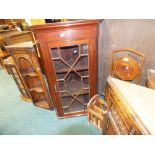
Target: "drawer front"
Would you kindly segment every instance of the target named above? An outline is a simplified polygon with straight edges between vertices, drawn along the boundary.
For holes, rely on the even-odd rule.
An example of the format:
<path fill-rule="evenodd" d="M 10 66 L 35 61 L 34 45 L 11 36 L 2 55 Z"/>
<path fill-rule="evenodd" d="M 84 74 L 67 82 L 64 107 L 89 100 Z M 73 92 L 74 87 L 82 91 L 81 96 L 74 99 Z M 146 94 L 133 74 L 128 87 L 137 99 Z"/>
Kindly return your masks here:
<path fill-rule="evenodd" d="M 108 127 L 106 133 L 106 135 L 117 135 L 117 133 L 112 125 L 112 124 L 109 120 Z"/>
<path fill-rule="evenodd" d="M 35 35 L 37 39 L 37 41 L 38 43 L 45 42 L 46 39 L 46 42 L 58 42 L 62 41 L 63 42 L 67 40 L 74 40 L 86 38 L 96 37 L 96 30 L 97 32 L 96 28 L 88 28 L 86 29 L 77 29 L 69 30 L 59 31 L 55 31 L 49 32 L 39 33 Z"/>
<path fill-rule="evenodd" d="M 115 91 L 109 86 L 105 89 L 109 89 L 108 90 L 108 91 L 106 90 L 106 94 L 107 96 L 106 98 L 108 106 L 109 119 L 111 123 L 111 124 L 117 133 L 118 134 L 125 135 L 123 134 L 132 135 L 142 134 L 139 127 L 136 123 L 134 119 L 128 109 L 124 106 L 123 101 L 121 101 L 119 97 Z"/>

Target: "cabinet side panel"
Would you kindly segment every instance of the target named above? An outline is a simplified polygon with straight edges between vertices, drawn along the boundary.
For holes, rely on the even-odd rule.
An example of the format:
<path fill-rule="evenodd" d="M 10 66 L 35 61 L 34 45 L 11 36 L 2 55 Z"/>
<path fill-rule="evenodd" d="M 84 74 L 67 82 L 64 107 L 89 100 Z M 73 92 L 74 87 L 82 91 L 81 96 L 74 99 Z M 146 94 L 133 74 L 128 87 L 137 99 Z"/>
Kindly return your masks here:
<path fill-rule="evenodd" d="M 51 95 L 54 102 L 53 103 L 57 110 L 58 117 L 59 115 L 60 117 L 63 116 L 63 111 L 60 104 L 59 99 L 55 91 L 56 81 L 55 82 L 55 77 L 54 77 L 55 75 L 53 65 L 51 58 L 51 56 L 49 52 L 49 49 L 48 44 L 44 43 L 45 44 L 40 44 L 40 46 L 42 53 L 43 59 L 47 61 L 45 61 L 46 63 L 44 64 L 46 76 L 47 78 L 47 82 L 48 82 Z"/>
<path fill-rule="evenodd" d="M 96 38 L 91 38 L 89 41 L 89 66 L 90 82 L 90 97 L 91 97 L 97 93 L 97 87 L 96 89 L 97 85 L 97 77 L 96 79 L 97 73 L 97 64 L 96 49 Z"/>

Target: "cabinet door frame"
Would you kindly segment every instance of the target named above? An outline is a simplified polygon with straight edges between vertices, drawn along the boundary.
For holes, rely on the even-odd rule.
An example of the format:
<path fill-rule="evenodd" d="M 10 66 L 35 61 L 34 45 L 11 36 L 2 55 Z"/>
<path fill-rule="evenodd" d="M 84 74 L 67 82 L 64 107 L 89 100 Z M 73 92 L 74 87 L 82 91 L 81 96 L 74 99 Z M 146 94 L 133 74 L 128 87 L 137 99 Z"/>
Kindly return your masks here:
<path fill-rule="evenodd" d="M 88 46 L 88 57 L 89 75 L 89 88 L 90 86 L 89 94 L 90 98 L 94 95 L 96 94 L 96 87 L 97 83 L 96 78 L 97 74 L 96 73 L 97 68 L 96 63 L 96 38 L 89 38 L 87 39 L 79 40 L 75 40 L 69 41 L 71 40 L 66 40 L 63 42 L 51 42 L 41 43 L 40 46 L 43 50 L 43 55 L 45 60 L 47 60 L 45 63 L 45 71 L 47 76 L 47 80 L 49 84 L 50 92 L 52 96 L 54 103 L 53 103 L 57 111 L 58 118 L 59 117 L 69 117 L 72 115 L 85 115 L 87 112 L 84 111 L 68 113 L 64 113 L 61 102 L 61 98 L 58 89 L 58 85 L 54 67 L 51 54 L 50 53 L 50 49 L 53 48 L 65 46 L 69 46 L 81 44 L 87 44 Z"/>

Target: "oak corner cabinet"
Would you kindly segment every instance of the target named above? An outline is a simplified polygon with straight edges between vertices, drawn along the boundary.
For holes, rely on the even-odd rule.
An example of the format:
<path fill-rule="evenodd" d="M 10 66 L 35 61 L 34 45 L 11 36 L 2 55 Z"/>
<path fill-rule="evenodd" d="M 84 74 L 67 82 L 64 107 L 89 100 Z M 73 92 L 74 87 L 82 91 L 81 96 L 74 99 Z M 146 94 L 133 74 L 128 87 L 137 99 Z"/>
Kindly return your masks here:
<path fill-rule="evenodd" d="M 34 34 L 37 43 L 41 53 L 41 59 L 46 75 L 48 83 L 50 88 L 50 92 L 54 102 L 55 107 L 57 110 L 57 114 L 59 118 L 67 117 L 83 115 L 87 114 L 87 104 L 90 98 L 98 92 L 96 92 L 97 78 L 97 61 L 96 63 L 97 48 L 98 26 L 101 20 L 75 20 L 77 21 L 62 22 L 39 25 L 30 27 L 30 29 Z"/>
<path fill-rule="evenodd" d="M 15 63 L 15 66 L 17 70 L 19 73 L 21 80 L 22 80 L 26 90 L 27 90 L 29 96 L 35 106 L 41 107 L 47 109 L 51 109 L 53 108 L 49 94 L 44 80 L 38 60 L 36 52 L 36 47 L 34 43 L 30 42 L 24 42 L 24 43 L 9 45 L 10 46 L 5 46 L 7 50 L 8 51 L 9 51 L 11 56 L 13 59 Z"/>

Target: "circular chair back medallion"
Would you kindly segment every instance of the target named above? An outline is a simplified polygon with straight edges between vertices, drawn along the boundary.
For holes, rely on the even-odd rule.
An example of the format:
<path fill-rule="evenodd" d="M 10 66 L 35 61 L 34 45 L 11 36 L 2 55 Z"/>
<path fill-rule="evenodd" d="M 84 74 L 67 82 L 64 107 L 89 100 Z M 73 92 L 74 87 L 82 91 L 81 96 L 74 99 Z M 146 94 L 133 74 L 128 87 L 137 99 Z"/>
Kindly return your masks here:
<path fill-rule="evenodd" d="M 137 76 L 139 72 L 139 68 L 137 62 L 132 58 L 128 56 L 122 56 L 124 57 L 119 57 L 114 60 L 113 63 L 113 74 L 119 78 L 123 80 L 134 80 L 136 76 Z"/>

